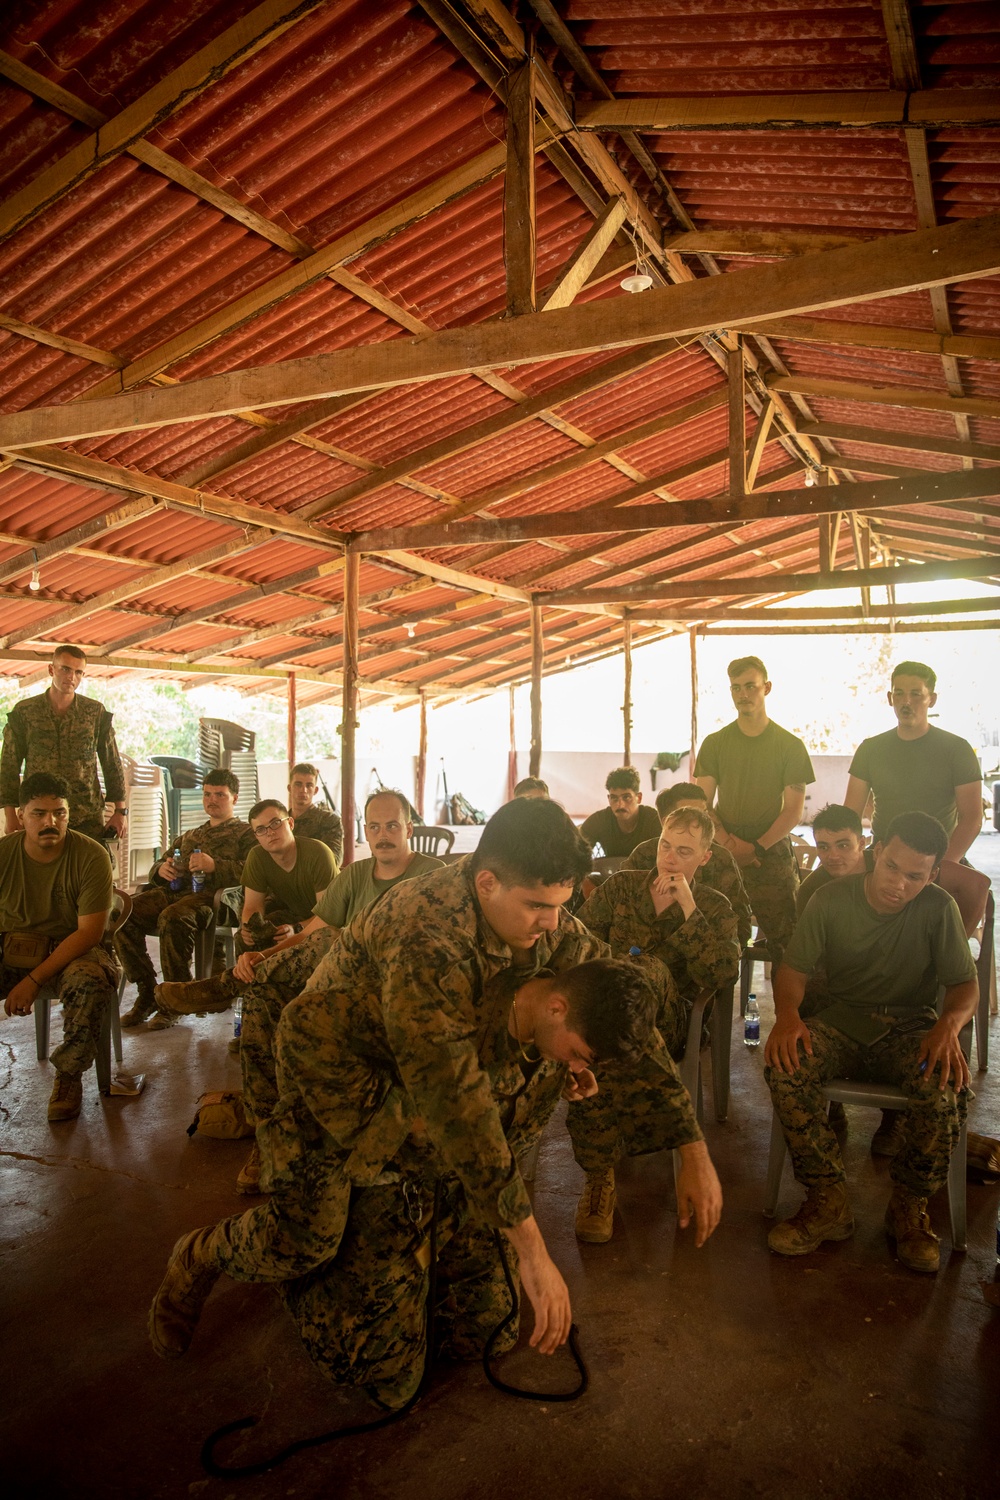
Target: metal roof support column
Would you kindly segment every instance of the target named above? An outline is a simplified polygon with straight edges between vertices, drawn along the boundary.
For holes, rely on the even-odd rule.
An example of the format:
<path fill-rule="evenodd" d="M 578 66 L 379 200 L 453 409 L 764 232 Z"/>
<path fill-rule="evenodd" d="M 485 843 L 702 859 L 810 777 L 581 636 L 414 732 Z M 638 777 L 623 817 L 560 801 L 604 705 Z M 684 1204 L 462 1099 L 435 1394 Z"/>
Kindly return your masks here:
<path fill-rule="evenodd" d="M 426 692 L 421 688 L 419 695 L 420 714 L 419 721 L 419 736 L 415 788 L 415 799 L 416 809 L 421 818 L 426 818 L 425 805 L 427 748 L 428 735 L 427 730 L 427 713 Z"/>
<path fill-rule="evenodd" d="M 631 766 L 632 694 L 632 622 L 627 618 L 624 623 L 624 691 L 622 708 L 624 725 L 623 766 Z"/>
<path fill-rule="evenodd" d="M 530 52 L 528 59 L 509 76 L 507 88 L 507 152 L 504 197 L 504 255 L 506 274 L 508 316 L 516 316 L 535 311 L 535 271 L 536 253 L 534 155 L 534 65 Z"/>
<path fill-rule="evenodd" d="M 296 762 L 296 730 L 297 698 L 296 675 L 293 671 L 287 674 L 287 744 L 288 778 L 291 782 L 292 769 Z"/>
<path fill-rule="evenodd" d="M 692 627 L 689 633 L 690 661 L 691 717 L 691 727 L 690 731 L 691 747 L 688 780 L 693 782 L 698 742 L 698 674 L 697 651 L 697 627 Z"/>
<path fill-rule="evenodd" d="M 355 798 L 355 732 L 357 728 L 358 630 L 359 584 L 361 554 L 348 551 L 345 561 L 345 582 L 343 636 L 341 751 L 341 811 L 344 833 L 344 865 L 353 862 L 355 850 L 356 805 Z"/>
<path fill-rule="evenodd" d="M 542 678 L 544 663 L 544 646 L 542 612 L 540 604 L 533 602 L 531 608 L 531 680 L 530 703 L 531 730 L 529 768 L 529 776 L 540 777 L 542 747 Z"/>

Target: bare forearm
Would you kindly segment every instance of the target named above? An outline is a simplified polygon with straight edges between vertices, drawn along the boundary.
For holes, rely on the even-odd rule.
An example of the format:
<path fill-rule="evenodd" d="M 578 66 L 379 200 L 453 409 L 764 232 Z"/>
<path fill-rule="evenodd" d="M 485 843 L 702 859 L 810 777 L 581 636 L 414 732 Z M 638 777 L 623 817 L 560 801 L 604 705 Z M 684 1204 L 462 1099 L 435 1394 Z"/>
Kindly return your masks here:
<path fill-rule="evenodd" d="M 977 979 L 971 979 L 957 985 L 949 986 L 946 990 L 941 1013 L 941 1019 L 950 1021 L 956 1030 L 961 1030 L 975 1015 L 979 999 L 979 988 Z"/>
<path fill-rule="evenodd" d="M 959 820 L 951 836 L 945 858 L 957 862 L 961 861 L 977 838 L 982 827 L 983 819 L 981 809 L 977 817 L 976 813 L 960 815 Z"/>
<path fill-rule="evenodd" d="M 772 824 L 760 837 L 758 841 L 766 850 L 787 836 L 801 820 L 804 809 L 804 790 L 785 788 L 781 812 Z"/>

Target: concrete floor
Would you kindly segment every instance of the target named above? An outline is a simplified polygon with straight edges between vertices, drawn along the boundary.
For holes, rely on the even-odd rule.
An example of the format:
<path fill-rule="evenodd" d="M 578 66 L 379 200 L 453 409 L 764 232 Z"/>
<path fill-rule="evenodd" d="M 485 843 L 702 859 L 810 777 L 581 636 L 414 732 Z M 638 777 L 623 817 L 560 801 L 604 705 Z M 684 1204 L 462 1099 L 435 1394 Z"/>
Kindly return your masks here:
<path fill-rule="evenodd" d="M 702 1251 L 676 1225 L 668 1158 L 632 1162 L 621 1174 L 615 1238 L 603 1248 L 578 1245 L 571 1224 L 581 1179 L 560 1121 L 545 1136 L 535 1193 L 536 1211 L 553 1254 L 569 1280 L 592 1388 L 574 1405 L 517 1402 L 490 1389 L 479 1367 L 441 1367 L 416 1412 L 396 1428 L 301 1455 L 267 1477 L 208 1480 L 198 1464 L 201 1441 L 217 1425 L 254 1412 L 261 1427 L 225 1454 L 246 1463 L 300 1437 L 370 1415 L 363 1401 L 335 1391 L 315 1372 L 272 1291 L 224 1282 L 213 1292 L 189 1356 L 173 1365 L 155 1359 L 145 1339 L 146 1310 L 176 1236 L 248 1205 L 232 1188 L 248 1145 L 187 1138 L 185 1131 L 203 1089 L 238 1085 L 238 1062 L 225 1051 L 232 1024 L 226 1015 L 185 1022 L 166 1034 L 126 1034 L 126 1067 L 148 1075 L 139 1099 L 101 1099 L 89 1075 L 81 1119 L 59 1128 L 45 1124 L 51 1070 L 35 1061 L 31 1019 L 5 1021 L 0 1039 L 0 1177 L 4 1376 L 0 1415 L 3 1493 L 15 1500 L 69 1496 L 156 1500 L 342 1496 L 370 1500 L 461 1500 L 572 1494 L 574 1500 L 672 1495 L 854 1500 L 980 1500 L 1000 1494 L 1000 1314 L 984 1303 L 979 1284 L 993 1280 L 999 1188 L 969 1186 L 969 1253 L 952 1255 L 943 1198 L 932 1209 L 945 1254 L 937 1278 L 914 1276 L 893 1259 L 882 1233 L 888 1165 L 867 1150 L 877 1115 L 852 1109 L 846 1156 L 858 1227 L 853 1239 L 791 1262 L 769 1255 L 761 1207 L 770 1116 L 761 1052 L 747 1052 L 734 1035 L 732 1103 L 726 1124 L 708 1123 L 707 1136 L 727 1195 L 722 1225 Z M 992 1021 L 992 1072 L 976 1076 L 971 1128 L 1000 1136 L 1000 1022 Z M 506 1378 L 553 1389 L 574 1379 L 565 1355 L 548 1362 L 521 1351 L 507 1363 Z M 800 1193 L 786 1174 L 780 1213 L 792 1211 Z M 989 863 L 1000 867 L 1000 837 L 992 838 Z M 764 1032 L 772 1016 L 764 994 Z"/>

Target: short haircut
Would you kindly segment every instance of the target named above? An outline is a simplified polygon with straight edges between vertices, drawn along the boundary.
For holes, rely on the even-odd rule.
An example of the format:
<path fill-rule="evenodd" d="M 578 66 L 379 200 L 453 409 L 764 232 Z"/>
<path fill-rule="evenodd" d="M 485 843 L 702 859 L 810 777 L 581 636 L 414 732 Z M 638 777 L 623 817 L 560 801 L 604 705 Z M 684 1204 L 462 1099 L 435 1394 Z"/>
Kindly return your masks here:
<path fill-rule="evenodd" d="M 656 999 L 649 982 L 640 966 L 629 960 L 599 958 L 554 975 L 556 986 L 569 1003 L 568 1026 L 580 1034 L 597 1059 L 634 1063 L 653 1048 Z"/>
<path fill-rule="evenodd" d="M 708 812 L 699 808 L 678 808 L 667 814 L 664 820 L 664 826 L 690 828 L 697 828 L 706 846 L 712 843 L 715 836 L 715 826 L 713 820 Z"/>
<path fill-rule="evenodd" d="M 285 816 L 289 816 L 289 810 L 283 803 L 276 799 L 261 799 L 248 811 L 247 820 L 252 826 L 254 819 L 270 808 L 275 809 Z"/>
<path fill-rule="evenodd" d="M 911 811 L 900 814 L 892 820 L 881 841 L 884 848 L 896 837 L 917 853 L 934 857 L 935 867 L 943 859 L 948 847 L 949 840 L 948 835 L 942 824 L 935 817 L 920 811 Z"/>
<path fill-rule="evenodd" d="M 226 786 L 233 794 L 234 798 L 238 798 L 240 785 L 237 777 L 232 771 L 224 768 L 215 768 L 206 773 L 203 779 L 203 785 Z"/>
<path fill-rule="evenodd" d="M 59 797 L 69 802 L 70 789 L 66 779 L 49 772 L 39 771 L 28 776 L 21 782 L 19 796 L 19 806 L 22 810 L 30 801 L 43 797 Z"/>
<path fill-rule="evenodd" d="M 547 783 L 538 777 L 528 776 L 517 783 L 513 790 L 514 797 L 520 797 L 529 792 L 538 791 L 543 792 L 546 796 L 550 795 Z"/>
<path fill-rule="evenodd" d="M 593 852 L 563 808 L 552 800 L 515 798 L 500 808 L 484 826 L 478 846 L 470 858 L 469 870 L 473 876 L 482 870 L 489 870 L 508 888 L 518 885 L 574 885 L 590 871 Z"/>
<path fill-rule="evenodd" d="M 53 651 L 53 660 L 60 654 L 66 655 L 80 660 L 87 664 L 87 659 L 85 652 L 79 647 L 72 645 L 57 645 Z"/>
<path fill-rule="evenodd" d="M 900 676 L 914 676 L 923 680 L 932 694 L 936 688 L 936 672 L 926 664 L 916 661 L 904 661 L 894 667 L 891 676 L 891 683 L 895 682 L 896 678 Z"/>
<path fill-rule="evenodd" d="M 608 774 L 605 785 L 607 791 L 615 790 L 632 791 L 639 794 L 641 790 L 641 784 L 638 770 L 633 767 L 619 767 Z"/>
<path fill-rule="evenodd" d="M 812 822 L 813 831 L 824 830 L 833 832 L 847 830 L 863 838 L 863 827 L 860 815 L 855 811 L 843 805 L 837 804 L 828 804 L 816 814 Z"/>
<path fill-rule="evenodd" d="M 678 803 L 692 799 L 698 799 L 708 805 L 708 798 L 703 788 L 694 783 L 677 783 L 663 789 L 657 794 L 655 806 L 658 814 L 662 820 Z"/>
<path fill-rule="evenodd" d="M 296 774 L 304 776 L 310 776 L 318 781 L 319 777 L 319 772 L 318 767 L 310 763 L 304 762 L 294 764 L 289 773 L 289 783 Z"/>
<path fill-rule="evenodd" d="M 766 666 L 758 656 L 752 655 L 735 659 L 728 664 L 727 675 L 731 679 L 753 669 L 760 671 L 764 680 L 768 681 Z"/>
<path fill-rule="evenodd" d="M 369 794 L 364 805 L 364 813 L 366 822 L 368 809 L 371 803 L 379 797 L 393 797 L 399 802 L 403 821 L 407 822 L 411 821 L 410 805 L 409 800 L 400 790 L 391 788 L 381 788 Z"/>

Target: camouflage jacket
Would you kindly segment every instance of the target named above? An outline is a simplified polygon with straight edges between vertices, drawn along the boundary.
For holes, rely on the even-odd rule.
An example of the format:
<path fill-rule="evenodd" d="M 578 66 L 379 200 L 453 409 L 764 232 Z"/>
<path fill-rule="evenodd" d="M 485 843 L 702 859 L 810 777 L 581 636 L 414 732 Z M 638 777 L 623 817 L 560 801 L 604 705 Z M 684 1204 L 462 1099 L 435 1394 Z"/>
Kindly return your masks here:
<path fill-rule="evenodd" d="M 656 916 L 649 887 L 655 875 L 651 872 L 621 870 L 602 882 L 579 911 L 579 919 L 596 935 L 608 943 L 616 956 L 626 956 L 633 945 L 666 964 L 683 998 L 690 1004 L 702 990 L 716 991 L 734 982 L 739 972 L 740 952 L 736 917 L 727 899 L 710 886 L 696 883 L 693 892 L 697 908 L 687 920 L 676 902 Z"/>
<path fill-rule="evenodd" d="M 180 838 L 181 858 L 186 870 L 189 857 L 196 849 L 211 856 L 215 862 L 215 870 L 205 874 L 202 890 L 210 895 L 218 889 L 240 885 L 243 865 L 247 856 L 257 842 L 248 823 L 241 819 L 233 817 L 213 828 L 209 820 L 184 834 Z M 150 881 L 161 888 L 166 884 L 158 874 L 161 859 L 155 862 L 150 873 Z M 191 874 L 185 873 L 181 888 L 175 895 L 191 894 Z M 175 843 L 166 852 L 164 858 L 172 854 Z"/>
<path fill-rule="evenodd" d="M 718 843 L 713 841 L 709 861 L 696 872 L 695 886 L 705 885 L 719 892 L 726 898 L 737 918 L 738 937 L 742 951 L 750 941 L 753 923 L 752 912 L 738 865 L 730 852 Z M 658 840 L 648 840 L 638 845 L 622 866 L 626 870 L 653 870 L 656 866 Z"/>
<path fill-rule="evenodd" d="M 275 1039 L 280 1103 L 264 1133 L 285 1132 L 284 1152 L 320 1147 L 317 1131 L 341 1157 L 346 1180 L 359 1185 L 374 1182 L 388 1162 L 426 1178 L 452 1174 L 460 1180 L 474 1217 L 495 1228 L 522 1223 L 532 1209 L 515 1160 L 534 1142 L 555 1106 L 567 1077 L 564 1064 L 544 1061 L 526 1069 L 507 1026 L 515 985 L 541 968 L 559 971 L 607 954 L 607 948 L 570 915 L 561 912 L 557 929 L 540 937 L 525 966 L 515 965 L 515 953 L 490 929 L 479 908 L 465 860 L 396 886 L 354 918 L 316 969 L 308 991 L 285 1007 Z M 701 1138 L 691 1105 L 669 1058 L 662 1052 L 666 1088 L 692 1140 Z"/>
<path fill-rule="evenodd" d="M 65 715 L 54 713 L 48 691 L 15 704 L 8 714 L 0 757 L 0 802 L 4 806 L 17 806 L 21 779 L 38 772 L 45 771 L 64 777 L 70 786 L 70 827 L 96 821 L 103 824 L 105 801 L 124 802 L 126 789 L 124 770 L 113 731 L 112 716 L 99 701 L 77 694 Z M 98 759 L 104 775 L 105 795 L 101 793 L 97 773 Z"/>
<path fill-rule="evenodd" d="M 294 818 L 294 838 L 313 838 L 323 843 L 330 849 L 336 863 L 338 874 L 342 864 L 344 839 L 342 822 L 338 814 L 322 804 L 315 804 L 304 813 Z"/>

